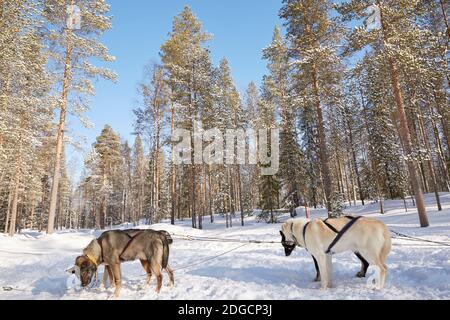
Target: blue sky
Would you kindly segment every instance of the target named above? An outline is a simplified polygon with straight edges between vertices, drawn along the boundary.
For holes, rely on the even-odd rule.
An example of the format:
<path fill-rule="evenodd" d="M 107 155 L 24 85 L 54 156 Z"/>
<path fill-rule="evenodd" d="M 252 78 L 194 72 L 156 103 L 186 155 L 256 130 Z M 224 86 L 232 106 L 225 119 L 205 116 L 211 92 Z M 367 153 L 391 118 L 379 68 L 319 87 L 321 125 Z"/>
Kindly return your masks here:
<path fill-rule="evenodd" d="M 259 84 L 266 70 L 266 63 L 262 58 L 261 50 L 270 43 L 274 26 L 282 23 L 278 17 L 278 12 L 282 5 L 281 0 L 193 0 L 189 1 L 175 0 L 109 0 L 114 27 L 103 36 L 103 43 L 109 48 L 112 55 L 116 56 L 117 61 L 108 65 L 118 74 L 118 83 L 100 80 L 95 83 L 97 95 L 92 99 L 91 110 L 86 115 L 96 126 L 92 129 L 85 129 L 74 118 L 69 121 L 70 136 L 86 138 L 83 148 L 87 151 L 105 124 L 110 124 L 123 138 L 133 142 L 133 116 L 132 112 L 137 96 L 137 84 L 142 78 L 144 65 L 151 61 L 159 61 L 159 52 L 161 44 L 167 40 L 172 24 L 173 17 L 179 14 L 185 5 L 189 5 L 197 17 L 203 24 L 204 29 L 215 36 L 210 45 L 213 61 L 217 65 L 221 58 L 225 57 L 229 59 L 233 77 L 239 91 L 244 92 L 248 84 L 252 80 Z M 68 148 L 69 166 L 82 166 L 83 155 Z"/>

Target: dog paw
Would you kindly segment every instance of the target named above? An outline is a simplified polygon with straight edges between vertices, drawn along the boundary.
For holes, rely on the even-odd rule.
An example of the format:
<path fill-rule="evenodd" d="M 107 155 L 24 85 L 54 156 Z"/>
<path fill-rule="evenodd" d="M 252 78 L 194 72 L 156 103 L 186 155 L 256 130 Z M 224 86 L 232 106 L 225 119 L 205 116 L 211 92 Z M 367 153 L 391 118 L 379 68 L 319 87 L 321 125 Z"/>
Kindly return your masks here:
<path fill-rule="evenodd" d="M 371 275 L 367 281 L 367 286 L 368 288 L 373 290 L 377 289 L 378 285 L 377 284 L 377 279 L 375 275 Z"/>
<path fill-rule="evenodd" d="M 360 271 L 360 273 L 359 271 L 356 275 L 356 277 L 360 278 L 364 278 L 365 277 L 365 273 Z"/>

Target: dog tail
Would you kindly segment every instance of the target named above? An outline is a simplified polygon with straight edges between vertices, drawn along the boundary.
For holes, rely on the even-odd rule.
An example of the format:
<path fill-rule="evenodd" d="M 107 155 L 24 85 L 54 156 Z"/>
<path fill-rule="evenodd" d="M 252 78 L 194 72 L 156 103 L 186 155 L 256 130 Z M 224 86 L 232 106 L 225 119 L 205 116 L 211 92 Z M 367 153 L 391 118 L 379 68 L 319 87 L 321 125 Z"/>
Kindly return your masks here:
<path fill-rule="evenodd" d="M 159 232 L 164 235 L 169 245 L 173 243 L 173 239 L 170 234 L 170 233 L 164 230 L 160 230 Z"/>
<path fill-rule="evenodd" d="M 383 262 L 383 264 L 385 260 L 389 254 L 391 250 L 391 246 L 392 242 L 391 239 L 390 232 L 387 226 L 385 226 L 385 227 L 383 230 L 383 234 L 384 242 L 383 246 L 381 250 L 381 258 Z"/>
<path fill-rule="evenodd" d="M 169 244 L 167 240 L 166 241 L 162 241 L 163 243 L 163 248 L 162 265 L 162 269 L 164 269 L 168 266 L 169 254 Z"/>

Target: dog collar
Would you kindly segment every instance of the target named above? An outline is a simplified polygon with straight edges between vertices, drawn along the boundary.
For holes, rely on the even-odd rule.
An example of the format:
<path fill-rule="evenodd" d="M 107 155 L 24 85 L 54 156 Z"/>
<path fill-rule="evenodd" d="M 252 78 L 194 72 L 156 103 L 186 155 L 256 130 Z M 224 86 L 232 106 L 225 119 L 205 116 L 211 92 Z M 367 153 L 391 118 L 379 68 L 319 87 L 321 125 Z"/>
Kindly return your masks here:
<path fill-rule="evenodd" d="M 98 264 L 95 258 L 94 259 L 91 255 L 87 254 L 86 255 L 86 256 L 91 262 L 95 264 L 95 266 L 98 266 Z"/>

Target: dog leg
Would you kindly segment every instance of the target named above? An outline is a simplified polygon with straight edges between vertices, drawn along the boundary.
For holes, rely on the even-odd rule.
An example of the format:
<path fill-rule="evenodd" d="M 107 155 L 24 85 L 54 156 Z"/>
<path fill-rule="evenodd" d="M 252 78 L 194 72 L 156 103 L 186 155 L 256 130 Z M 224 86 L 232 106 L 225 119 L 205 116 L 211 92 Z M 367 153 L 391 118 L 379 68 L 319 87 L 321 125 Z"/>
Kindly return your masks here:
<path fill-rule="evenodd" d="M 161 268 L 160 264 L 153 262 L 152 261 L 151 266 L 152 274 L 153 272 L 156 276 L 157 280 L 157 284 L 156 293 L 158 293 L 159 295 L 162 285 L 162 277 Z"/>
<path fill-rule="evenodd" d="M 168 264 L 167 267 L 165 269 L 169 276 L 169 287 L 173 287 L 174 285 L 174 275 L 173 271 Z"/>
<path fill-rule="evenodd" d="M 364 252 L 360 252 L 362 256 L 364 256 L 374 269 L 375 273 L 371 275 L 367 281 L 367 285 L 371 288 L 380 290 L 383 288 L 386 276 L 387 269 L 383 261 L 375 252 L 375 250 L 367 250 Z"/>
<path fill-rule="evenodd" d="M 121 283 L 122 281 L 121 276 L 121 272 L 120 263 L 117 263 L 110 266 L 110 267 L 114 276 L 115 284 L 115 289 L 114 296 L 115 298 L 119 298 L 122 285 L 121 287 Z"/>
<path fill-rule="evenodd" d="M 363 278 L 366 276 L 367 270 L 369 266 L 369 264 L 365 258 L 360 254 L 361 253 L 355 252 L 355 254 L 361 262 L 361 270 L 355 275 L 359 278 Z"/>
<path fill-rule="evenodd" d="M 380 277 L 380 269 L 378 265 L 374 264 L 372 265 L 373 267 L 374 273 L 368 278 L 367 282 L 367 286 L 371 289 L 378 289 L 379 285 Z"/>
<path fill-rule="evenodd" d="M 386 280 L 387 272 L 387 267 L 383 262 L 380 266 L 381 269 L 380 274 L 380 283 L 378 289 L 380 290 L 384 288 Z"/>
<path fill-rule="evenodd" d="M 320 282 L 321 280 L 319 267 L 317 261 L 313 255 L 312 257 L 314 262 L 316 273 L 316 279 L 315 277 L 314 282 Z"/>
<path fill-rule="evenodd" d="M 327 283 L 327 287 L 330 288 L 332 287 L 332 256 L 331 254 L 327 254 L 326 257 L 326 264 L 328 279 Z"/>
<path fill-rule="evenodd" d="M 141 263 L 143 267 L 147 274 L 146 285 L 147 287 L 150 284 L 152 276 L 152 272 L 148 261 L 146 260 L 140 260 Z"/>
<path fill-rule="evenodd" d="M 317 260 L 321 277 L 321 288 L 322 290 L 326 290 L 328 287 L 329 282 L 329 278 L 327 266 L 327 255 L 321 253 L 315 256 Z"/>
<path fill-rule="evenodd" d="M 100 286 L 100 287 L 102 290 L 106 288 L 106 283 L 108 279 L 108 274 L 107 270 L 108 266 L 105 265 L 103 276 L 102 282 Z"/>
<path fill-rule="evenodd" d="M 110 266 L 108 266 L 110 265 L 106 266 L 109 277 L 109 284 L 110 288 L 114 288 L 115 286 L 115 282 L 114 275 L 112 271 Z"/>

